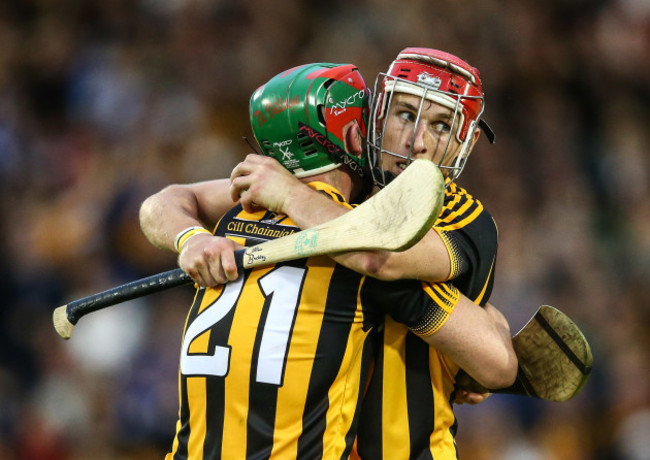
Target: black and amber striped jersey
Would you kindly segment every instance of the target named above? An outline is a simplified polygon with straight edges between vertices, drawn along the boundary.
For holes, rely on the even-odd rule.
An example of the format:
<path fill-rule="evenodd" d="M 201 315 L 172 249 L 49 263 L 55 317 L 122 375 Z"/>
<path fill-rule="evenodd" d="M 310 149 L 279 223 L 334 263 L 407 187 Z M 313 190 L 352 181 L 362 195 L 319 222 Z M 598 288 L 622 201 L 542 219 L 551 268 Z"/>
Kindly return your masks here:
<path fill-rule="evenodd" d="M 386 312 L 422 335 L 431 334 L 444 323 L 458 298 L 457 288 L 441 285 L 434 291 L 416 281 L 383 283 L 351 271 L 323 255 L 246 271 L 236 280 L 218 288 L 198 289 L 188 315 L 181 348 L 179 383 L 180 409 L 173 446 L 166 459 L 347 459 L 355 439 L 362 394 L 367 382 L 373 349 L 370 332 L 384 321 Z M 221 218 L 215 233 L 246 244 L 253 244 L 298 231 L 293 222 L 285 216 L 263 211 L 251 215 L 238 206 Z M 314 186 L 344 204 L 343 199 L 325 183 Z"/>
<path fill-rule="evenodd" d="M 455 378 L 459 369 L 457 365 L 435 349 L 428 346 L 401 324 L 387 318 L 383 330 L 378 333 L 380 348 L 370 383 L 364 398 L 356 450 L 352 457 L 358 455 L 363 459 L 431 459 L 440 460 L 457 459 L 455 439 L 457 424 L 452 407 L 455 390 Z M 498 237 L 496 225 L 481 203 L 453 182 L 447 187 L 443 209 L 434 226 L 447 245 L 452 265 L 450 282 L 469 298 L 482 306 L 487 302 L 492 289 Z"/>

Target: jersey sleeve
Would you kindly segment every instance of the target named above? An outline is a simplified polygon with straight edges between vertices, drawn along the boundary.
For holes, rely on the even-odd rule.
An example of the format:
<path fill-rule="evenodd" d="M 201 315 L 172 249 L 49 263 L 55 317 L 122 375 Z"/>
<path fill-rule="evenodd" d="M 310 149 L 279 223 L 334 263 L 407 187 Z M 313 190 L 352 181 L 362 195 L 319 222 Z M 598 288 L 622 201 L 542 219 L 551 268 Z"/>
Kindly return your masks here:
<path fill-rule="evenodd" d="M 381 313 L 388 314 L 396 321 L 404 324 L 416 334 L 421 337 L 427 337 L 438 331 L 446 322 L 458 303 L 460 294 L 457 288 L 447 283 L 427 283 L 415 280 L 400 280 L 391 282 L 381 281 L 367 276 L 361 288 L 361 299 L 363 304 L 379 309 Z"/>
<path fill-rule="evenodd" d="M 452 184 L 446 196 L 446 201 L 442 212 L 434 225 L 434 229 L 440 236 L 448 249 L 451 265 L 451 270 L 448 280 L 456 286 L 469 297 L 476 300 L 483 305 L 490 296 L 493 280 L 493 268 L 495 263 L 498 244 L 498 230 L 492 217 L 479 200 L 475 199 L 462 188 Z"/>

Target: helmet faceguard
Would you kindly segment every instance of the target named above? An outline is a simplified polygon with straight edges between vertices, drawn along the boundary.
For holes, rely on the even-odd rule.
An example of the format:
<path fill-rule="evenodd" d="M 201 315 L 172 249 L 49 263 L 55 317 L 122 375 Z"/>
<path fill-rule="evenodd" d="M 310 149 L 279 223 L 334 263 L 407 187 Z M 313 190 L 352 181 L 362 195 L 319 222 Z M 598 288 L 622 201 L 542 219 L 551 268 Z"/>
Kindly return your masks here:
<path fill-rule="evenodd" d="M 386 73 L 380 73 L 375 82 L 374 92 L 376 96 L 372 104 L 367 150 L 375 183 L 382 187 L 394 176 L 383 169 L 383 154 L 389 154 L 405 160 L 407 165 L 412 161 L 413 154 L 412 147 L 425 101 L 433 102 L 449 110 L 451 114 L 451 130 L 439 164 L 449 181 L 455 180 L 462 172 L 473 143 L 474 133 L 477 127 L 484 128 L 491 143 L 495 137 L 487 125 L 480 118 L 484 109 L 484 99 L 479 71 L 454 55 L 440 51 L 426 48 L 406 48 L 398 56 Z M 404 94 L 418 97 L 420 101 L 411 138 L 411 148 L 406 156 L 386 149 L 383 145 L 384 135 L 389 118 L 387 114 L 396 94 Z M 459 143 L 458 153 L 453 163 L 445 165 L 445 159 L 452 155 L 449 151 L 452 138 Z"/>
<path fill-rule="evenodd" d="M 344 128 L 354 121 L 359 125 L 362 136 L 366 137 L 370 93 L 359 71 L 353 64 L 314 63 L 293 68 L 277 75 L 255 91 L 251 97 L 249 107 L 249 115 L 253 133 L 264 155 L 275 158 L 297 177 L 304 177 L 329 171 L 345 164 L 352 170 L 363 176 L 367 159 L 346 153 L 344 141 Z"/>

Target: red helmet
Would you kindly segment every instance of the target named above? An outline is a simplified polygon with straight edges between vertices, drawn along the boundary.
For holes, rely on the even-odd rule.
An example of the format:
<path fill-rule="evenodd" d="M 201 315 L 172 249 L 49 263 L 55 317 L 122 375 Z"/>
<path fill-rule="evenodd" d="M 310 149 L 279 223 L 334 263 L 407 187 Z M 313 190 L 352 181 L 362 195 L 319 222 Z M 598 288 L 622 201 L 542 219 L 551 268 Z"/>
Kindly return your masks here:
<path fill-rule="evenodd" d="M 465 140 L 471 122 L 478 120 L 483 110 L 483 91 L 479 71 L 461 59 L 453 55 L 442 51 L 426 48 L 418 48 L 413 47 L 402 50 L 392 64 L 386 74 L 401 80 L 385 80 L 384 92 L 392 90 L 418 95 L 423 95 L 422 86 L 428 86 L 440 92 L 432 92 L 426 96 L 452 109 L 456 106 L 456 100 L 445 97 L 439 93 L 449 93 L 461 96 L 462 111 L 460 127 L 457 135 L 460 142 Z M 410 86 L 407 82 L 413 82 L 416 86 Z M 390 88 L 392 82 L 395 86 Z"/>
<path fill-rule="evenodd" d="M 458 142 L 463 145 L 462 151 L 452 167 L 445 167 L 453 171 L 449 175 L 452 181 L 459 175 L 464 166 L 472 139 L 472 134 L 476 127 L 482 127 L 491 143 L 494 141 L 494 135 L 486 123 L 480 119 L 484 109 L 484 96 L 479 71 L 458 57 L 446 52 L 428 48 L 409 47 L 401 51 L 386 73 L 380 73 L 375 84 L 375 98 L 372 109 L 368 145 L 371 164 L 376 165 L 382 160 L 377 158 L 381 152 L 397 155 L 382 148 L 383 129 L 377 121 L 382 119 L 394 93 L 404 93 L 420 97 L 424 100 L 429 100 L 448 108 L 455 114 L 455 135 Z"/>

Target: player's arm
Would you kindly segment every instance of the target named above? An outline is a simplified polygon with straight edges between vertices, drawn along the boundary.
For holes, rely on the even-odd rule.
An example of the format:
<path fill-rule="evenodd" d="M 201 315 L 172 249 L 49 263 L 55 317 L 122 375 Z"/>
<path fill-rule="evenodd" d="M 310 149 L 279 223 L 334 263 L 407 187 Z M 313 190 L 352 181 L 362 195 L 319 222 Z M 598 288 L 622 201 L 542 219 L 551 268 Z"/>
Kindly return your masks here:
<path fill-rule="evenodd" d="M 275 159 L 258 155 L 248 155 L 246 159 L 233 170 L 231 177 L 231 198 L 241 197 L 241 205 L 248 211 L 255 211 L 257 204 L 273 211 L 288 215 L 302 230 L 321 224 L 337 217 L 349 211 L 327 197 L 303 183 L 284 168 Z M 449 252 L 441 237 L 435 230 L 431 230 L 421 241 L 407 251 L 401 252 L 379 251 L 350 252 L 333 256 L 334 260 L 350 269 L 382 280 L 417 279 L 436 281 L 447 280 L 451 270 Z"/>
<path fill-rule="evenodd" d="M 150 242 L 157 247 L 176 252 L 177 236 L 186 229 L 198 226 L 206 230 L 202 232 L 192 232 L 191 237 L 183 240 L 183 249 L 179 256 L 178 265 L 201 286 L 210 286 L 237 278 L 237 271 L 234 259 L 234 251 L 238 246 L 226 238 L 212 236 L 210 231 L 224 214 L 237 203 L 230 198 L 230 182 L 228 178 L 187 184 L 176 184 L 168 186 L 147 198 L 141 205 L 139 215 L 141 229 Z"/>
<path fill-rule="evenodd" d="M 517 373 L 517 358 L 512 343 L 509 326 L 503 314 L 490 303 L 482 308 L 461 294 L 455 307 L 447 320 L 438 330 L 430 335 L 420 335 L 426 342 L 448 356 L 465 371 L 487 388 L 504 388 L 510 386 L 515 381 Z"/>
<path fill-rule="evenodd" d="M 433 284 L 416 282 L 408 280 L 386 283 L 366 277 L 362 290 L 362 301 L 367 305 L 375 304 L 383 306 L 384 310 L 396 320 L 407 325 L 414 333 L 451 359 L 482 385 L 488 388 L 503 388 L 513 384 L 517 374 L 517 359 L 513 346 L 508 323 L 503 315 L 492 305 L 481 307 L 464 296 L 454 286 L 444 283 Z"/>

